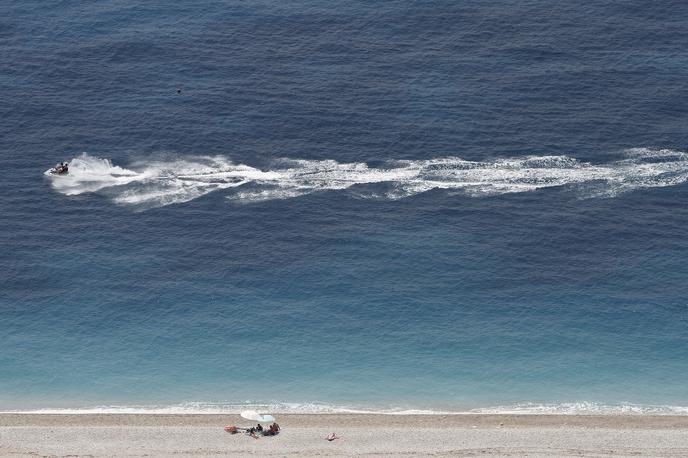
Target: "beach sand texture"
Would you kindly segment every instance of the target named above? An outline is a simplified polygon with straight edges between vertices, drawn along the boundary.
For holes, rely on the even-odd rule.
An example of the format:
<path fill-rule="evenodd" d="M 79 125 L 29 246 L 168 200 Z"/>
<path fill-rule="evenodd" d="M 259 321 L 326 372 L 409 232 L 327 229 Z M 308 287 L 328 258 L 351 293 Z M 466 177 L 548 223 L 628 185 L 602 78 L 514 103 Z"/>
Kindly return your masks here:
<path fill-rule="evenodd" d="M 4 414 L 0 417 L 0 456 L 122 456 L 141 457 L 176 456 L 439 456 L 688 456 L 688 417 L 662 416 L 571 416 L 523 415 L 412 415 L 404 416 L 382 415 L 280 415 L 278 419 L 283 431 L 278 437 L 262 437 L 256 440 L 242 434 L 231 435 L 222 430 L 225 424 L 247 425 L 246 421 L 235 415 L 58 415 Z M 324 437 L 333 431 L 341 438 L 331 442 L 326 441 Z"/>

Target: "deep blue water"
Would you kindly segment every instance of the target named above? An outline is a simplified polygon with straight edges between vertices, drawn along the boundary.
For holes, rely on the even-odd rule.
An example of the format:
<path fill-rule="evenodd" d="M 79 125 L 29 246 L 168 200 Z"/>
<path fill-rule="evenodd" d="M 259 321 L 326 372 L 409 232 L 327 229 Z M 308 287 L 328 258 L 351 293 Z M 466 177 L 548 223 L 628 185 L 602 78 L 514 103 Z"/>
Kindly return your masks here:
<path fill-rule="evenodd" d="M 577 2 L 567 5 L 545 1 L 446 2 L 424 1 L 354 2 L 236 2 L 5 2 L 0 17 L 0 214 L 0 409 L 108 405 L 173 405 L 187 402 L 320 404 L 377 408 L 464 409 L 521 404 L 654 405 L 688 406 L 688 50 L 688 2 Z M 43 172 L 63 159 L 71 161 L 70 176 L 48 178 Z"/>

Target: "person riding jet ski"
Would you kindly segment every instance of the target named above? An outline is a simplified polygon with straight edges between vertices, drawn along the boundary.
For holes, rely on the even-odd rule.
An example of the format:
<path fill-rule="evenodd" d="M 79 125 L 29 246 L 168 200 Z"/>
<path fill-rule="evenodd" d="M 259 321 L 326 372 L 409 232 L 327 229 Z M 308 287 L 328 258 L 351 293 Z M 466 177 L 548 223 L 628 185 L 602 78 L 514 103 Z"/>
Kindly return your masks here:
<path fill-rule="evenodd" d="M 68 163 L 61 163 L 52 168 L 50 172 L 53 174 L 64 174 L 68 173 Z"/>

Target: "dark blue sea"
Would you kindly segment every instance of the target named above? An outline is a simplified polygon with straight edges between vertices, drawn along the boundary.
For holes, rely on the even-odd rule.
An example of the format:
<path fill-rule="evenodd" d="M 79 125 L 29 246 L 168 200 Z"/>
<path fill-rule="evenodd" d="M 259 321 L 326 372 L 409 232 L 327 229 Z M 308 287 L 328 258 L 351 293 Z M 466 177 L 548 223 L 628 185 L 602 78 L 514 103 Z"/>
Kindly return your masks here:
<path fill-rule="evenodd" d="M 575 412 L 688 413 L 688 3 L 681 1 L 384 1 L 185 1 L 3 2 L 0 12 L 0 410 L 54 410 L 223 412 L 254 405 L 271 412 L 374 411 Z M 48 168 L 69 161 L 68 174 L 50 175 Z"/>

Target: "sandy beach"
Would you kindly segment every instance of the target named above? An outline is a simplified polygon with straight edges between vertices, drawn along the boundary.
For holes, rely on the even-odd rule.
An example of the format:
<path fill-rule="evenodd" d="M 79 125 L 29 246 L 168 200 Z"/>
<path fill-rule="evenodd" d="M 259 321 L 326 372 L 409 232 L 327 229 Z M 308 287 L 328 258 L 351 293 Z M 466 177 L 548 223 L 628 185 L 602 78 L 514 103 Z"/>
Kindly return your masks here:
<path fill-rule="evenodd" d="M 278 419 L 283 431 L 279 436 L 253 439 L 243 434 L 230 435 L 222 427 L 228 424 L 247 425 L 246 421 L 235 415 L 129 415 L 111 414 L 93 415 L 1 414 L 0 419 L 0 455 L 5 456 L 274 456 L 613 456 L 688 456 L 688 416 L 576 416 L 518 415 L 412 415 L 404 416 L 382 415 L 280 415 Z M 324 437 L 334 431 L 340 438 L 332 442 L 325 441 Z"/>

